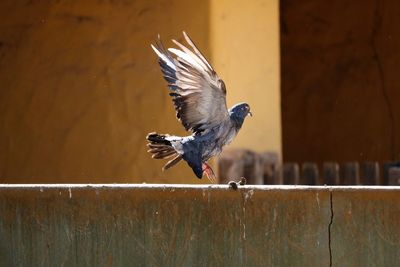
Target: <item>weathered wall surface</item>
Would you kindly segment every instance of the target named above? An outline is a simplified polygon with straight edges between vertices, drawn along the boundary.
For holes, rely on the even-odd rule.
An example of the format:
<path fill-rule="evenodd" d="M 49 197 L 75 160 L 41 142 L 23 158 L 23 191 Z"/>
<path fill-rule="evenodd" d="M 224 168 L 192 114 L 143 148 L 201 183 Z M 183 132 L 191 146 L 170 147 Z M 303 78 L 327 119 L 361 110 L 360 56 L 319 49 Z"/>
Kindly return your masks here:
<path fill-rule="evenodd" d="M 332 204 L 333 218 L 331 226 L 331 236 L 332 266 L 396 266 L 400 265 L 400 231 L 398 226 L 400 219 L 400 187 L 395 187 L 395 190 L 342 190 L 334 190 L 332 194 Z"/>
<path fill-rule="evenodd" d="M 175 120 L 175 113 L 164 81 L 161 76 L 156 57 L 150 47 L 159 32 L 169 46 L 171 38 L 180 38 L 182 29 L 188 31 L 208 57 L 208 15 L 209 9 L 207 1 L 192 2 L 180 0 L 140 1 L 24 1 L 0 1 L 0 11 L 2 22 L 0 34 L 0 182 L 141 182 L 145 181 L 172 182 L 197 182 L 190 169 L 183 164 L 165 173 L 161 172 L 162 162 L 152 160 L 146 151 L 145 138 L 147 133 L 156 130 L 184 135 L 183 127 Z"/>
<path fill-rule="evenodd" d="M 68 185 L 64 187 L 39 185 L 35 187 L 0 186 L 0 266 L 7 266 L 308 266 L 400 266 L 400 230 L 398 226 L 400 219 L 399 188 L 366 188 L 292 187 L 247 186 L 236 191 L 229 189 L 225 186 L 180 186 L 101 186 Z"/>
<path fill-rule="evenodd" d="M 282 90 L 283 155 L 286 161 L 308 161 L 395 160 L 400 160 L 399 118 L 400 106 L 396 103 L 400 97 L 400 83 L 398 77 L 398 70 L 400 66 L 400 38 L 398 27 L 400 23 L 400 2 L 395 0 L 383 1 L 318 1 L 312 0 L 302 1 L 282 0 L 281 6 Z"/>

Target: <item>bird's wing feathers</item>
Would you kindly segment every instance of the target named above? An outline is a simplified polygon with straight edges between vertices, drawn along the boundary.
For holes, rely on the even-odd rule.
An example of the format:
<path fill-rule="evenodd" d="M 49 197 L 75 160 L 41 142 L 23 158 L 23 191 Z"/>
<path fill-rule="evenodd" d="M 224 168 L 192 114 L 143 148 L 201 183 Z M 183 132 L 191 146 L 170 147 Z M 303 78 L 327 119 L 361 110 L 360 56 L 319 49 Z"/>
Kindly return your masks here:
<path fill-rule="evenodd" d="M 169 86 L 177 114 L 177 118 L 181 121 L 185 128 L 195 133 L 200 132 L 217 125 L 229 118 L 226 102 L 226 91 L 224 82 L 218 76 L 209 63 L 184 31 L 184 36 L 188 44 L 192 47 L 193 51 L 174 40 L 172 41 L 181 49 L 169 48 L 167 51 L 160 40 L 152 48 L 159 57 L 159 62 L 163 75 Z"/>

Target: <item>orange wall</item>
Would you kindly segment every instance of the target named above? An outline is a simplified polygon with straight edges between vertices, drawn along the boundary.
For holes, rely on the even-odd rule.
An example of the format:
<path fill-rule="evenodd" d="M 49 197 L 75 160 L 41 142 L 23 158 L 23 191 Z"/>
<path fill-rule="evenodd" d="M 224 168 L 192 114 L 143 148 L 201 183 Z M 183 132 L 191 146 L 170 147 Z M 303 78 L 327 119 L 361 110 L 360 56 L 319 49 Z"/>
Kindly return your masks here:
<path fill-rule="evenodd" d="M 211 58 L 212 49 L 210 30 L 215 29 L 221 32 L 225 26 L 210 17 L 223 7 L 207 1 L 162 0 L 156 1 L 105 1 L 86 0 L 21 2 L 6 0 L 0 3 L 1 20 L 0 36 L 0 182 L 13 183 L 26 183 L 131 182 L 208 183 L 208 179 L 198 180 L 186 164 L 182 163 L 164 173 L 160 170 L 165 162 L 152 160 L 147 151 L 145 135 L 152 131 L 185 135 L 183 128 L 175 118 L 175 112 L 150 43 L 154 41 L 159 33 L 169 46 L 171 37 L 180 39 L 182 29 L 188 31 L 206 56 Z M 254 101 L 254 94 L 262 94 L 256 78 L 262 77 L 260 73 L 248 80 L 242 79 L 239 85 L 234 76 L 240 71 L 235 64 L 234 72 L 227 71 L 218 59 L 222 46 L 218 45 L 212 57 L 228 86 L 228 104 L 239 99 L 252 103 L 255 118 L 240 135 L 241 140 L 251 140 L 256 123 L 260 123 L 266 110 Z M 243 89 L 243 81 L 257 85 L 257 89 L 251 98 Z M 224 36 L 229 49 L 233 31 Z M 244 32 L 239 30 L 242 39 L 236 45 L 246 45 Z M 254 147 L 249 141 L 239 141 L 236 145 Z M 250 39 L 259 47 L 265 39 Z M 234 50 L 228 50 L 233 59 L 236 55 Z M 246 19 L 251 19 L 251 12 L 246 12 Z M 235 13 L 242 2 L 236 2 Z M 279 86 L 274 77 L 274 90 Z M 261 13 L 257 13 L 257 22 L 261 19 Z"/>
<path fill-rule="evenodd" d="M 0 32 L 0 86 L 0 182 L 140 182 L 144 181 L 183 182 L 198 182 L 189 169 L 183 164 L 165 173 L 160 172 L 163 162 L 152 160 L 146 151 L 145 137 L 148 132 L 154 131 L 184 134 L 183 128 L 175 119 L 175 114 L 165 83 L 161 77 L 156 58 L 150 47 L 159 32 L 165 40 L 180 37 L 182 30 L 187 30 L 208 56 L 208 2 L 199 2 L 195 5 L 183 0 L 153 1 L 136 1 L 33 1 L 29 4 L 20 4 L 15 1 L 0 1 L 0 11 L 3 23 Z"/>

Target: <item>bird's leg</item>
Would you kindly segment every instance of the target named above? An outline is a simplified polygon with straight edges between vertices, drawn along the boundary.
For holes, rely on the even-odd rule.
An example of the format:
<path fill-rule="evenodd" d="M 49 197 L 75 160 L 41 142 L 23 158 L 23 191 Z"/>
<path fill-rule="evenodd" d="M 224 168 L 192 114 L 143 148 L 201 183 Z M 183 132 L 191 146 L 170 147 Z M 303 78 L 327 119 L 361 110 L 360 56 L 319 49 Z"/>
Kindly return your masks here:
<path fill-rule="evenodd" d="M 205 162 L 202 165 L 203 172 L 205 173 L 207 177 L 210 181 L 210 182 L 215 183 L 216 183 L 216 176 L 210 165 Z"/>

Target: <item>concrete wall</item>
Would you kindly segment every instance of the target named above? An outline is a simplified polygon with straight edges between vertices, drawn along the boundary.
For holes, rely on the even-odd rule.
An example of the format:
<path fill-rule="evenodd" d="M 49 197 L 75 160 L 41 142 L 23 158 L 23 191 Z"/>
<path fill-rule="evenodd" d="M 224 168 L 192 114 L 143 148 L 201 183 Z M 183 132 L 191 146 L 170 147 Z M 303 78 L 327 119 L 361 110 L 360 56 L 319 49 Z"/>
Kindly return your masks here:
<path fill-rule="evenodd" d="M 211 58 L 210 29 L 215 26 L 220 34 L 227 25 L 217 22 L 210 17 L 215 4 L 208 1 L 191 2 L 182 0 L 136 1 L 24 1 L 15 1 L 0 1 L 0 12 L 2 23 L 0 34 L 0 182 L 14 183 L 79 182 L 182 182 L 195 183 L 209 181 L 196 179 L 186 164 L 181 164 L 165 173 L 160 172 L 164 162 L 152 160 L 146 152 L 145 137 L 148 132 L 155 131 L 185 135 L 183 128 L 175 118 L 175 113 L 154 54 L 149 47 L 159 32 L 169 46 L 171 38 L 181 39 L 181 30 L 187 30 L 207 57 Z M 228 87 L 229 104 L 233 102 L 231 96 L 242 101 L 248 100 L 254 109 L 255 119 L 246 124 L 237 146 L 255 147 L 259 144 L 261 133 L 274 126 L 272 142 L 263 144 L 261 149 L 273 149 L 279 151 L 279 112 L 273 107 L 274 118 L 271 125 L 267 122 L 266 111 L 262 104 L 269 94 L 278 95 L 277 26 L 277 1 L 268 0 L 253 23 L 263 21 L 263 12 L 270 14 L 263 25 L 272 20 L 276 20 L 271 28 L 264 26 L 257 28 L 259 39 L 249 39 L 257 48 L 270 36 L 272 45 L 262 55 L 266 60 L 260 68 L 265 73 L 273 69 L 269 75 L 273 81 L 267 92 L 262 92 L 260 85 L 264 82 L 259 71 L 255 76 L 249 75 L 256 67 L 249 67 L 244 73 L 240 68 L 244 54 L 236 61 L 236 50 L 243 45 L 245 50 L 253 46 L 244 37 L 248 29 L 234 22 L 242 39 L 232 42 L 233 34 L 221 35 L 225 40 L 220 40 L 212 58 Z M 228 74 L 218 60 L 222 47 L 230 48 L 233 43 L 235 47 L 229 51 L 232 62 L 229 67 L 233 71 Z M 258 84 L 250 95 L 245 86 L 237 85 L 235 76 L 241 76 L 242 84 Z M 234 8 L 232 15 L 236 15 L 243 2 L 227 3 Z M 244 18 L 248 19 L 259 3 L 254 1 Z M 252 54 L 251 64 L 262 64 Z M 269 53 L 275 55 L 271 60 L 266 59 Z M 257 139 L 252 138 L 253 132 L 258 135 Z M 218 4 L 218 12 L 223 6 Z M 257 122 L 259 129 L 254 131 Z M 270 101 L 275 103 L 276 97 Z"/>
<path fill-rule="evenodd" d="M 400 266 L 400 229 L 397 224 L 400 220 L 399 187 L 344 188 L 287 186 L 283 187 L 249 186 L 235 191 L 223 186 L 129 186 L 41 185 L 28 187 L 4 186 L 0 186 L 0 266 L 7 266 L 309 266 Z"/>
<path fill-rule="evenodd" d="M 282 80 L 283 155 L 286 161 L 379 161 L 400 159 L 400 106 L 396 104 L 400 96 L 400 85 L 398 77 L 398 70 L 400 66 L 400 37 L 398 33 L 400 2 L 395 0 L 381 1 L 333 1 L 327 2 L 314 0 L 302 1 L 282 0 L 281 5 Z"/>

